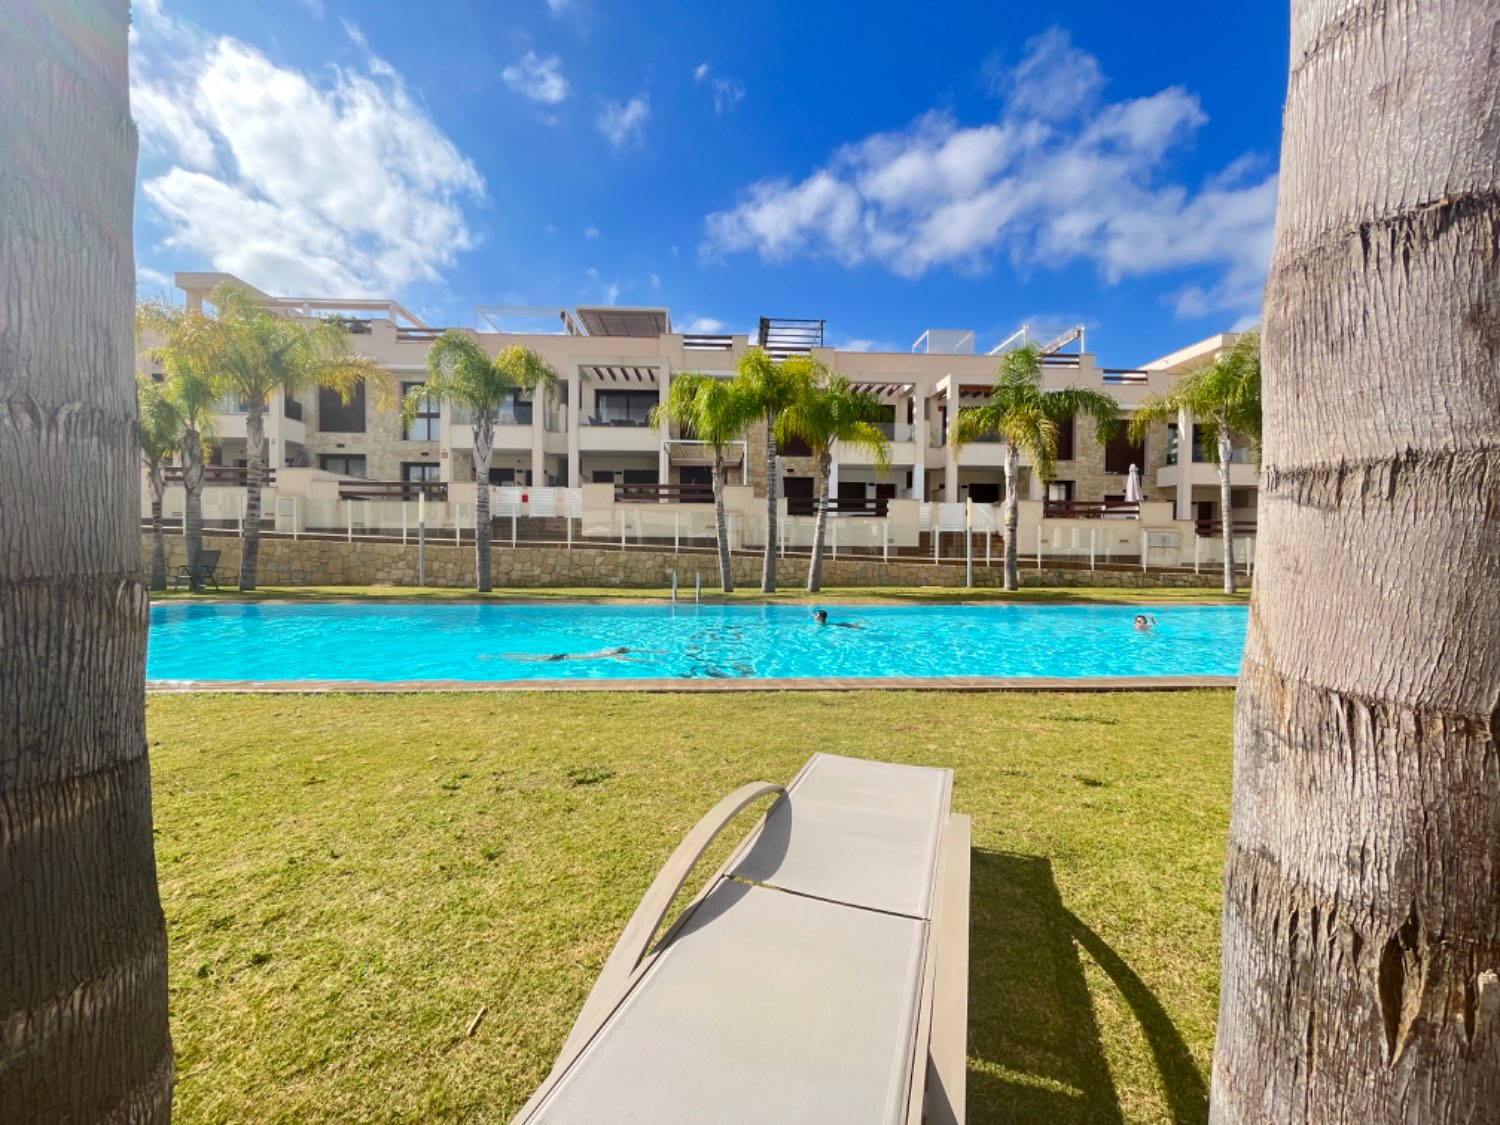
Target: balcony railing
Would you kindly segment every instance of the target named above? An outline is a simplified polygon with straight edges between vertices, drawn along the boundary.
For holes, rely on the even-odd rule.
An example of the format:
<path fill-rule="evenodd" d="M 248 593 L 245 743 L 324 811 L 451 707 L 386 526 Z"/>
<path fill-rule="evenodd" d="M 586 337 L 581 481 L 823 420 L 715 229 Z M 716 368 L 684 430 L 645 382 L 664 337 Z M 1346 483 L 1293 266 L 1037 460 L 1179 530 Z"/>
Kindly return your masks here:
<path fill-rule="evenodd" d="M 733 346 L 733 336 L 726 334 L 683 334 L 683 346 L 685 350 L 730 351 Z"/>
<path fill-rule="evenodd" d="M 446 501 L 449 487 L 445 482 L 381 481 L 352 480 L 339 482 L 339 500 L 414 501 L 422 497 L 432 501 Z"/>
<path fill-rule="evenodd" d="M 1111 518 L 1130 519 L 1139 517 L 1139 504 L 1135 502 L 1119 501 L 1086 502 L 1070 501 L 1049 501 L 1044 502 L 1043 516 L 1047 519 L 1100 519 Z"/>
<path fill-rule="evenodd" d="M 825 508 L 830 516 L 863 516 L 883 518 L 887 515 L 889 502 L 887 498 L 850 498 L 830 497 Z M 811 516 L 817 514 L 817 497 L 787 497 L 787 513 L 791 516 Z"/>
<path fill-rule="evenodd" d="M 1247 464 L 1253 461 L 1253 451 L 1248 447 L 1237 447 L 1231 449 L 1229 460 L 1231 464 Z M 1207 455 L 1200 446 L 1194 443 L 1192 462 L 1213 464 L 1217 464 L 1217 455 Z"/>
<path fill-rule="evenodd" d="M 910 424 L 891 422 L 879 422 L 874 424 L 876 428 L 880 430 L 887 439 L 894 442 L 905 442 L 913 440 L 914 427 Z"/>
<path fill-rule="evenodd" d="M 1148 380 L 1148 374 L 1145 370 L 1125 369 L 1112 369 L 1101 369 L 1102 381 L 1106 384 L 1135 385 L 1145 385 Z"/>
<path fill-rule="evenodd" d="M 615 485 L 615 503 L 681 503 L 685 504 L 704 503 L 713 503 L 713 487 L 708 484 L 689 484 L 619 483 Z"/>
<path fill-rule="evenodd" d="M 236 466 L 204 465 L 203 486 L 210 487 L 245 487 L 248 483 L 248 468 Z M 164 483 L 170 486 L 180 486 L 184 483 L 182 466 L 172 465 L 163 467 L 162 471 Z M 276 477 L 276 469 L 272 466 L 265 466 L 263 483 L 268 486 L 274 485 Z"/>
<path fill-rule="evenodd" d="M 584 417 L 583 421 L 585 425 L 593 426 L 623 428 L 647 428 L 650 424 L 645 417 L 601 417 L 596 415 Z"/>

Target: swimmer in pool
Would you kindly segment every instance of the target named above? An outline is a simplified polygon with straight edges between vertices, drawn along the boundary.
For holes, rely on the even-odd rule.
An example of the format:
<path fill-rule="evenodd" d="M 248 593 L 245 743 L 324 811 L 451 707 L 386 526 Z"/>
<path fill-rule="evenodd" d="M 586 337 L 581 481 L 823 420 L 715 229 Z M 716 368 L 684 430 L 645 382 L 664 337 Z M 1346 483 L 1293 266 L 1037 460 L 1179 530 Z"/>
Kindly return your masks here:
<path fill-rule="evenodd" d="M 1148 633 L 1152 631 L 1156 626 L 1156 621 L 1153 615 L 1137 614 L 1134 620 L 1134 627 L 1137 632 Z"/>
<path fill-rule="evenodd" d="M 830 622 L 828 619 L 828 614 L 826 610 L 819 609 L 815 611 L 814 618 L 817 625 L 824 626 L 830 625 L 837 627 L 856 629 L 864 629 L 863 625 L 859 623 L 847 622 Z"/>
<path fill-rule="evenodd" d="M 515 653 L 501 655 L 497 658 L 522 662 L 552 662 L 612 659 L 640 662 L 641 658 L 630 654 L 648 650 L 635 650 L 621 646 L 583 654 L 565 653 L 543 654 Z M 480 659 L 494 659 L 498 657 L 486 655 Z"/>

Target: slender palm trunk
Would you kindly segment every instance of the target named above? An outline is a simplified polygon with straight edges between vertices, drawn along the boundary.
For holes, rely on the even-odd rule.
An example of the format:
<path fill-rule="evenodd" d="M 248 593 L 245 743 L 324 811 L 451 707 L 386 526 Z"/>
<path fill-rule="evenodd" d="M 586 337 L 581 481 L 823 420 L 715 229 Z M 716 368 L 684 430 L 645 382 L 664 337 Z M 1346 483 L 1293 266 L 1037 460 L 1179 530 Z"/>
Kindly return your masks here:
<path fill-rule="evenodd" d="M 246 413 L 247 464 L 246 488 L 241 547 L 241 565 L 239 589 L 243 591 L 256 590 L 260 536 L 262 490 L 265 473 L 264 442 L 264 402 L 249 402 Z"/>
<path fill-rule="evenodd" d="M 166 940 L 155 870 L 144 702 L 148 608 L 140 549 L 140 454 L 134 378 L 132 209 L 137 137 L 128 105 L 127 4 L 122 0 L 5 0 L 0 17 L 0 327 L 0 763 L 0 1122 L 166 1122 L 170 1117 L 173 1065 L 167 1018 Z"/>
<path fill-rule="evenodd" d="M 160 461 L 155 459 L 148 466 L 148 478 L 151 495 L 152 549 L 152 563 L 150 577 L 150 590 L 163 592 L 166 588 L 166 567 L 163 525 L 164 483 Z"/>
<path fill-rule="evenodd" d="M 1265 425 L 1258 571 L 1236 704 L 1234 792 L 1225 871 L 1221 987 L 1210 1113 L 1217 1125 L 1494 1122 L 1500 1102 L 1500 460 L 1500 400 L 1495 396 L 1500 285 L 1500 167 L 1497 163 L 1500 0 L 1295 2 L 1275 250 L 1267 283 L 1263 340 Z"/>
<path fill-rule="evenodd" d="M 1235 565 L 1230 477 L 1230 459 L 1232 451 L 1229 432 L 1220 419 L 1218 434 L 1218 466 L 1221 496 L 1221 518 L 1223 541 L 1223 588 L 1226 593 L 1235 593 L 1237 589 Z"/>
<path fill-rule="evenodd" d="M 819 592 L 821 585 L 821 576 L 828 515 L 829 492 L 832 460 L 831 451 L 826 447 L 818 454 L 818 486 L 813 543 L 806 588 L 809 593 Z"/>
<path fill-rule="evenodd" d="M 714 496 L 719 567 L 722 591 L 727 594 L 733 592 L 734 586 L 724 494 L 726 476 L 722 450 L 715 447 L 712 478 Z"/>
<path fill-rule="evenodd" d="M 1015 444 L 1008 444 L 1004 467 L 1006 487 L 1005 506 L 1005 533 L 1004 588 L 1011 591 L 1018 590 L 1020 585 L 1018 550 L 1018 483 L 1019 455 Z"/>
<path fill-rule="evenodd" d="M 492 524 L 490 502 L 490 467 L 494 418 L 491 409 L 476 414 L 474 429 L 474 457 L 476 477 L 475 532 L 476 542 L 476 590 L 484 594 L 492 590 Z"/>
<path fill-rule="evenodd" d="M 776 426 L 777 415 L 775 411 L 767 412 L 766 456 L 767 460 L 766 486 L 767 498 L 767 529 L 763 563 L 762 592 L 770 593 L 776 591 L 777 573 L 777 539 L 778 525 L 777 494 L 778 490 Z"/>
<path fill-rule="evenodd" d="M 202 552 L 203 534 L 202 505 L 202 492 L 204 473 L 204 457 L 201 435 L 194 425 L 190 424 L 184 430 L 182 453 L 182 469 L 184 485 L 184 536 L 187 565 L 195 568 Z M 194 569 L 191 584 L 193 590 L 201 590 L 203 586 Z"/>

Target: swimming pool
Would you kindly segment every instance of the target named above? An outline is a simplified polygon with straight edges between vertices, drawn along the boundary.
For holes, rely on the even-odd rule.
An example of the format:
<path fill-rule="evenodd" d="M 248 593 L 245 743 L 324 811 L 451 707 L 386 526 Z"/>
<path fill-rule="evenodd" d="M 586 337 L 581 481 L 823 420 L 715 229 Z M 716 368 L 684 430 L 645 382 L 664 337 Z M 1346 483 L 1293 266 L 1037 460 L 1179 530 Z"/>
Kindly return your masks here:
<path fill-rule="evenodd" d="M 539 680 L 916 678 L 1040 678 L 1231 676 L 1237 674 L 1248 622 L 1244 606 L 1021 606 L 1013 605 L 833 606 L 827 626 L 815 624 L 811 606 L 697 606 L 581 604 L 269 605 L 239 603 L 153 605 L 146 678 L 159 683 L 187 681 L 507 682 Z M 1147 634 L 1131 625 L 1137 611 L 1154 614 L 1158 626 Z"/>

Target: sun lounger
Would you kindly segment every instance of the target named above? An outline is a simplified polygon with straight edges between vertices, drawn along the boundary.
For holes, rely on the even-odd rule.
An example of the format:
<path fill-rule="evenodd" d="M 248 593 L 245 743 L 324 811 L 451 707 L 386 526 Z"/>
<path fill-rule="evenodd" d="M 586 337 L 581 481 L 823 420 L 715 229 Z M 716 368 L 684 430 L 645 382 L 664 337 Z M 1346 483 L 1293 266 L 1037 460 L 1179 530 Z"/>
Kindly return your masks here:
<path fill-rule="evenodd" d="M 173 580 L 173 586 L 177 587 L 184 581 L 188 582 L 191 588 L 198 589 L 206 582 L 212 583 L 215 589 L 219 589 L 215 573 L 221 554 L 220 550 L 200 551 L 198 564 L 184 564 L 180 565 Z"/>
<path fill-rule="evenodd" d="M 604 968 L 549 1076 L 514 1121 L 518 1123 L 648 1122 L 657 1123 L 950 1123 L 963 1121 L 968 959 L 969 819 L 951 813 L 952 771 L 817 754 L 787 787 L 753 783 L 726 797 L 688 834 L 648 892 Z M 649 944 L 693 865 L 738 811 L 770 794 L 781 794 L 769 812 L 656 945 Z"/>

